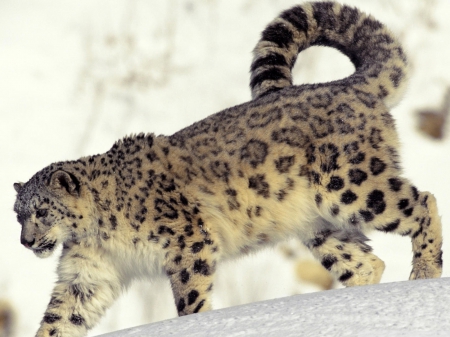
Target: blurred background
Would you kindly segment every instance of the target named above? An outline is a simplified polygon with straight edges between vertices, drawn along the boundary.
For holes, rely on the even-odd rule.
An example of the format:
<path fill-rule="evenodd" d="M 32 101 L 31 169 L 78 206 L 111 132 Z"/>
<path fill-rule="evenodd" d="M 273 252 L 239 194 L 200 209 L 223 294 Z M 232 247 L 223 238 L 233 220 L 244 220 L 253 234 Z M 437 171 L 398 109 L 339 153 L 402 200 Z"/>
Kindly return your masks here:
<path fill-rule="evenodd" d="M 213 113 L 250 100 L 249 71 L 253 50 L 264 27 L 281 11 L 301 2 L 292 0 L 79 0 L 1 0 L 0 5 L 0 192 L 0 337 L 33 336 L 45 311 L 56 277 L 57 255 L 42 261 L 19 244 L 20 228 L 12 209 L 15 197 L 13 182 L 28 180 L 35 172 L 53 162 L 106 152 L 117 139 L 132 133 L 147 132 L 169 135 Z M 392 111 L 396 119 L 401 141 L 404 176 L 410 179 L 422 190 L 428 190 L 436 195 L 444 226 L 444 237 L 450 237 L 450 157 L 450 146 L 446 123 L 450 105 L 450 2 L 446 0 L 348 0 L 344 2 L 372 14 L 398 35 L 407 51 L 411 65 L 411 77 L 409 89 L 402 103 Z M 221 308 L 260 300 L 334 288 L 335 283 L 298 243 L 293 242 L 219 266 L 214 297 L 214 308 Z M 149 282 L 137 282 L 116 303 L 89 336 L 173 317 L 176 313 L 168 281 L 156 279 Z M 334 80 L 348 75 L 354 70 L 348 59 L 332 49 L 312 48 L 301 54 L 294 69 L 295 84 Z M 410 273 L 412 255 L 410 239 L 379 233 L 370 236 L 376 254 L 387 263 L 382 282 L 406 281 Z M 449 241 L 444 239 L 444 276 L 450 276 Z"/>

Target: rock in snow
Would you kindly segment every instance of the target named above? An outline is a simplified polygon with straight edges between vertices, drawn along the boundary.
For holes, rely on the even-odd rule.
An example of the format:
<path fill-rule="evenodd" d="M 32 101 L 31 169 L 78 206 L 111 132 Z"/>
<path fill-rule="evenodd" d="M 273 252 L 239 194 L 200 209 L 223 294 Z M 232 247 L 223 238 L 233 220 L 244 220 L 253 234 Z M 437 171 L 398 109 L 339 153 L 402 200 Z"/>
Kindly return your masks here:
<path fill-rule="evenodd" d="M 260 302 L 177 318 L 101 335 L 101 337 L 116 337 L 181 336 L 185 337 L 196 336 L 280 336 L 284 337 L 293 336 L 391 336 L 450 336 L 450 277 L 442 279 L 411 281 L 341 289 L 288 297 Z"/>

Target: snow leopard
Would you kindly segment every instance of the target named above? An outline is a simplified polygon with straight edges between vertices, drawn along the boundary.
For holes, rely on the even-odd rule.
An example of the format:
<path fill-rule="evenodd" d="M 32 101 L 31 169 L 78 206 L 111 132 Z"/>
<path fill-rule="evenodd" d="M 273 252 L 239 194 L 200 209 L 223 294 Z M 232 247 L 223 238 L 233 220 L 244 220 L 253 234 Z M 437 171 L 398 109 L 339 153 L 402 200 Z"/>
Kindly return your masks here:
<path fill-rule="evenodd" d="M 411 237 L 413 254 L 411 279 L 439 278 L 442 271 L 442 244 L 441 223 L 435 198 L 431 193 L 421 191 L 401 175 L 399 142 L 391 109 L 400 101 L 407 84 L 408 66 L 406 55 L 397 39 L 382 23 L 352 7 L 332 2 L 308 2 L 284 11 L 265 28 L 254 50 L 250 83 L 252 99 L 248 102 L 220 111 L 169 136 L 144 133 L 125 137 L 117 142 L 105 153 L 51 164 L 35 174 L 28 182 L 13 184 L 17 193 L 14 209 L 21 227 L 21 243 L 40 257 L 47 257 L 61 244 L 62 251 L 57 270 L 58 279 L 36 336 L 76 337 L 85 335 L 98 321 L 119 295 L 134 279 L 164 275 L 169 278 L 178 316 L 210 311 L 215 271 L 219 263 L 292 238 L 298 238 L 334 277 L 346 286 L 368 285 L 380 282 L 385 265 L 373 252 L 366 235 L 371 229 Z M 333 47 L 348 57 L 355 67 L 354 73 L 342 79 L 324 83 L 293 85 L 292 70 L 298 54 L 311 46 Z"/>

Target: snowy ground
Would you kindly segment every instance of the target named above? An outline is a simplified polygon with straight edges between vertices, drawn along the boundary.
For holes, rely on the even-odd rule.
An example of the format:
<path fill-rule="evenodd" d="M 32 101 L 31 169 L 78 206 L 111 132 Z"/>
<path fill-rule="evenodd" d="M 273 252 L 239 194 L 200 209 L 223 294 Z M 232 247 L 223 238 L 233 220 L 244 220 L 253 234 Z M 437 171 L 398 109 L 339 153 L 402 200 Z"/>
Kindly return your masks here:
<path fill-rule="evenodd" d="M 153 336 L 164 337 L 169 336 L 200 337 L 214 336 L 219 337 L 257 336 L 274 337 L 307 336 L 398 337 L 402 336 L 425 337 L 450 336 L 450 330 L 450 278 L 435 280 L 389 283 L 380 285 L 342 289 L 303 295 L 299 295 L 260 302 L 173 319 L 103 335 L 98 337 L 148 337 Z"/>
<path fill-rule="evenodd" d="M 12 211 L 15 194 L 11 184 L 17 181 L 26 181 L 37 171 L 53 162 L 107 151 L 113 142 L 127 134 L 144 131 L 170 134 L 212 113 L 250 99 L 248 70 L 251 60 L 251 52 L 263 28 L 277 13 L 299 2 L 292 0 L 169 0 L 165 1 L 121 0 L 2 0 L 0 5 L 0 152 L 2 163 L 0 182 L 0 215 L 2 219 L 0 241 L 0 297 L 9 299 L 19 313 L 18 336 L 31 336 L 36 329 L 48 302 L 55 279 L 56 257 L 41 261 L 19 244 L 20 228 Z M 387 0 L 352 0 L 346 2 L 357 6 L 384 22 L 401 37 L 412 63 L 411 85 L 404 101 L 393 111 L 403 145 L 402 153 L 405 176 L 423 190 L 430 190 L 436 195 L 444 225 L 444 236 L 449 237 L 450 140 L 436 142 L 423 137 L 416 132 L 414 113 L 417 109 L 439 107 L 446 86 L 450 85 L 450 19 L 450 2 L 446 0 L 391 1 Z M 292 278 L 292 265 L 272 250 L 220 266 L 214 302 L 217 308 L 305 292 Z M 120 299 L 90 336 L 176 316 L 167 281 L 156 280 L 151 283 L 138 283 Z M 299 57 L 294 76 L 297 83 L 323 81 L 345 76 L 353 70 L 347 59 L 332 51 L 310 50 Z M 376 253 L 386 262 L 387 267 L 382 282 L 405 281 L 410 272 L 411 247 L 408 239 L 378 233 L 371 236 Z M 446 254 L 450 249 L 450 242 L 444 239 L 444 276 L 450 276 L 450 263 Z M 437 302 L 444 302 L 443 298 L 435 297 Z"/>

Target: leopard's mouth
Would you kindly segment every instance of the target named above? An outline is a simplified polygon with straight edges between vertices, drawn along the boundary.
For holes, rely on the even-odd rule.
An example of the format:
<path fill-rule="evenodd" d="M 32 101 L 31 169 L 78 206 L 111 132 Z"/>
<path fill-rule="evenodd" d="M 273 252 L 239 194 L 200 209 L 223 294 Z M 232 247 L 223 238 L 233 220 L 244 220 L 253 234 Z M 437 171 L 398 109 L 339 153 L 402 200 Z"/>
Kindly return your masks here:
<path fill-rule="evenodd" d="M 43 241 L 38 247 L 34 248 L 32 248 L 34 253 L 39 256 L 45 255 L 47 256 L 51 253 L 52 253 L 56 245 L 56 240 L 52 241 Z"/>

